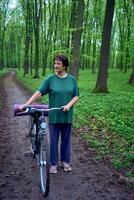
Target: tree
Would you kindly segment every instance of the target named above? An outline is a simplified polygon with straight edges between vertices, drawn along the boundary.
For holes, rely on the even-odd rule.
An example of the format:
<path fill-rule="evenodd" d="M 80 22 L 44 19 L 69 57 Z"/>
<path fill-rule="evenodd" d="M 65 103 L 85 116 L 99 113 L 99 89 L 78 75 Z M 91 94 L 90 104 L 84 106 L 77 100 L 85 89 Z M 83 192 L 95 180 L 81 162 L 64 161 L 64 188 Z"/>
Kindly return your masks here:
<path fill-rule="evenodd" d="M 128 83 L 130 84 L 134 84 L 134 62 L 132 67 L 133 69 Z"/>
<path fill-rule="evenodd" d="M 34 0 L 34 13 L 33 11 L 34 15 L 33 14 L 34 18 L 34 29 L 35 45 L 35 61 L 34 63 L 35 67 L 35 71 L 34 78 L 39 78 L 39 49 L 40 33 L 40 21 L 41 17 L 42 5 L 42 0 Z"/>
<path fill-rule="evenodd" d="M 45 71 L 47 67 L 48 57 L 48 56 L 50 49 L 50 45 L 52 38 L 53 31 L 52 26 L 53 28 L 52 24 L 53 25 L 54 12 L 55 8 L 55 0 L 53 5 L 51 10 L 51 6 L 50 1 L 48 1 L 49 13 L 48 28 L 45 27 L 44 32 L 44 39 L 45 43 L 44 46 L 45 46 L 44 50 L 43 61 L 43 66 L 42 73 L 43 77 L 45 75 Z M 46 16 L 45 15 L 44 24 L 46 27 L 47 25 Z"/>
<path fill-rule="evenodd" d="M 80 53 L 81 41 L 81 37 L 83 29 L 83 24 L 84 8 L 84 0 L 78 0 L 76 13 L 77 17 L 76 15 L 76 29 L 73 34 L 72 47 L 73 45 L 72 56 L 72 61 L 70 69 L 70 73 L 76 77 L 77 78 L 78 78 L 80 63 Z"/>
<path fill-rule="evenodd" d="M 31 0 L 26 0 L 28 1 L 21 1 L 22 6 L 23 10 L 23 12 L 25 23 L 25 53 L 24 58 L 25 56 L 24 63 L 24 77 L 26 73 L 27 75 L 29 71 L 30 60 L 29 55 L 30 51 L 30 47 L 32 32 L 32 6 L 33 6 Z"/>
<path fill-rule="evenodd" d="M 132 13 L 131 8 L 131 4 L 125 0 L 124 1 L 124 10 L 126 11 L 124 11 L 126 14 L 127 30 L 126 35 L 126 45 L 125 52 L 126 50 L 125 57 L 125 65 L 124 72 L 127 72 L 127 69 L 130 65 L 130 61 L 129 63 L 130 58 L 130 54 L 129 50 L 130 50 L 129 46 L 130 38 L 131 34 L 130 36 L 131 32 L 130 30 L 131 22 L 131 17 Z"/>
<path fill-rule="evenodd" d="M 4 43 L 5 39 L 6 25 L 7 15 L 9 14 L 8 12 L 8 8 L 9 0 L 4 0 L 6 1 L 1 0 L 0 5 L 0 50 L 1 48 L 0 53 L 0 70 L 2 70 L 4 66 Z"/>
<path fill-rule="evenodd" d="M 106 4 L 106 8 L 104 24 L 103 29 L 102 38 L 102 42 L 100 56 L 99 70 L 98 73 L 96 85 L 94 90 L 92 91 L 98 93 L 104 92 L 102 93 L 106 93 L 108 92 L 107 83 L 108 70 L 109 60 L 109 56 L 110 42 L 112 26 L 113 16 L 114 12 L 115 0 L 107 0 Z"/>
<path fill-rule="evenodd" d="M 132 74 L 131 72 L 130 78 L 128 82 L 130 84 L 134 84 L 134 57 L 133 57 L 132 70 Z M 134 9 L 134 0 L 132 0 L 133 6 L 133 11 Z"/>
<path fill-rule="evenodd" d="M 52 58 L 57 52 L 60 53 L 67 54 L 70 58 L 71 63 L 70 70 L 71 73 L 78 77 L 79 72 L 79 68 L 83 70 L 90 69 L 94 72 L 100 68 L 98 73 L 106 75 L 102 79 L 103 84 L 107 84 L 107 74 L 108 70 L 107 67 L 117 68 L 124 72 L 128 69 L 132 68 L 134 62 L 134 58 L 133 54 L 134 50 L 134 35 L 133 30 L 134 24 L 133 0 L 120 0 L 116 1 L 115 13 L 116 12 L 114 20 L 113 19 L 112 34 L 110 28 L 108 20 L 107 25 L 107 33 L 104 32 L 104 21 L 106 5 L 105 7 L 106 0 L 54 0 L 18 0 L 16 8 L 11 8 L 8 0 L 0 0 L 0 45 L 1 49 L 0 54 L 0 67 L 15 67 L 24 69 L 24 74 L 28 73 L 30 68 L 30 74 L 35 76 L 35 78 L 39 76 L 39 67 L 42 71 L 42 75 L 45 75 L 46 69 L 49 65 L 49 69 L 51 69 L 52 62 Z M 111 39 L 110 54 L 107 41 L 110 33 L 110 41 Z M 102 39 L 106 41 L 102 46 Z M 102 37 L 102 32 L 106 34 Z M 32 74 L 34 68 L 35 69 L 34 74 Z M 100 79 L 100 75 L 98 75 L 98 80 Z M 85 9 L 83 9 L 83 2 L 84 4 Z"/>

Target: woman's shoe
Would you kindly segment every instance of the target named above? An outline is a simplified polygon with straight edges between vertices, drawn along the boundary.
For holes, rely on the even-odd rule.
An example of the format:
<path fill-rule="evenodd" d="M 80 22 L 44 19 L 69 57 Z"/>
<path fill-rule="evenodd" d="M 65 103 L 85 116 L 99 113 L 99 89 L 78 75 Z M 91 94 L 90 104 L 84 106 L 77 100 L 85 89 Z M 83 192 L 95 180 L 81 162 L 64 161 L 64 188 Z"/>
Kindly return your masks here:
<path fill-rule="evenodd" d="M 61 168 L 62 166 L 65 172 L 69 172 L 73 170 L 72 169 L 70 165 L 68 163 L 64 162 L 60 162 L 59 165 Z"/>
<path fill-rule="evenodd" d="M 52 174 L 56 174 L 57 172 L 57 165 L 55 166 L 52 165 L 50 168 L 50 173 Z"/>

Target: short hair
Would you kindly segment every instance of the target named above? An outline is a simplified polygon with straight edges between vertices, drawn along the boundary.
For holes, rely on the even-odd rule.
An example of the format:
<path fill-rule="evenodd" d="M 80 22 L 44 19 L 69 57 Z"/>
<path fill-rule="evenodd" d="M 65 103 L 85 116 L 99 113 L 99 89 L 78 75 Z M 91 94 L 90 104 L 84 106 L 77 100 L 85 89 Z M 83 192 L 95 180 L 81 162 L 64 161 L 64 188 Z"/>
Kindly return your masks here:
<path fill-rule="evenodd" d="M 55 56 L 53 61 L 57 60 L 62 61 L 64 67 L 65 65 L 66 69 L 67 71 L 67 67 L 69 66 L 69 61 L 67 56 L 60 54 L 61 55 L 57 55 Z"/>

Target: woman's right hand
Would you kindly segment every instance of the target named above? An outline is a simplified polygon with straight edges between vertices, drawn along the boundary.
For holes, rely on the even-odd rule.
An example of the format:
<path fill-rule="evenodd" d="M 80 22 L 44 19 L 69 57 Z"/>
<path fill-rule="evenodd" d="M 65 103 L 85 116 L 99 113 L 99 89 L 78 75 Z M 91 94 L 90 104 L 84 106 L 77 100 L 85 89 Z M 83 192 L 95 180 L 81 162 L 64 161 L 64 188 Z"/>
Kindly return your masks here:
<path fill-rule="evenodd" d="M 21 104 L 18 109 L 21 111 L 23 111 L 26 106 L 27 108 L 27 105 L 25 104 Z"/>

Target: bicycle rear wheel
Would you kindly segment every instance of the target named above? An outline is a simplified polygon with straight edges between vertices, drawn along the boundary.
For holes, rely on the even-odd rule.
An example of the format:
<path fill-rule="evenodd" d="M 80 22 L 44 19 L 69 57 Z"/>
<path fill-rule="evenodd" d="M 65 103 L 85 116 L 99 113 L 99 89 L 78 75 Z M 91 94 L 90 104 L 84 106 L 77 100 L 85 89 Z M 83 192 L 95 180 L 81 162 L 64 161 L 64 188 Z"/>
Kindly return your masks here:
<path fill-rule="evenodd" d="M 42 134 L 40 142 L 39 155 L 38 154 L 39 159 L 38 162 L 40 174 L 40 188 L 42 193 L 44 197 L 48 196 L 49 192 L 50 180 L 50 174 L 49 167 L 50 169 L 49 158 L 49 147 L 47 138 L 47 134 L 43 135 Z"/>

